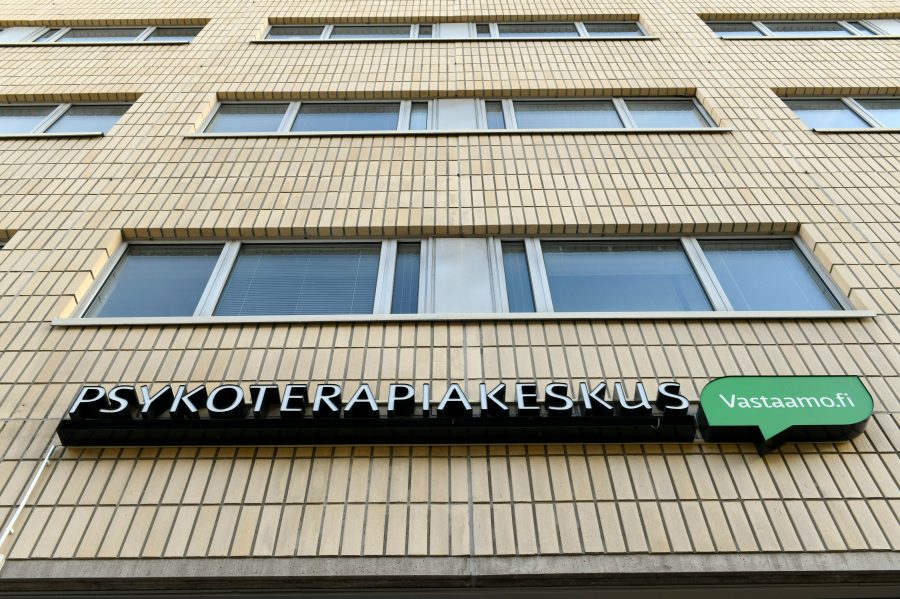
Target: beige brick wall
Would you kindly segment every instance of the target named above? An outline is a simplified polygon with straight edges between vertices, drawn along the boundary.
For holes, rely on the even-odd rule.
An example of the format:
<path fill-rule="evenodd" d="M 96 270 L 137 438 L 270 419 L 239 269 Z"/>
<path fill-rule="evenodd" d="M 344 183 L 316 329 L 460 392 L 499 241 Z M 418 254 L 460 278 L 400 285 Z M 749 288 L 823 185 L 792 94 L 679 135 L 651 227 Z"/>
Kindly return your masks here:
<path fill-rule="evenodd" d="M 56 450 L 1 554 L 12 560 L 45 558 L 382 555 L 530 555 L 628 553 L 876 551 L 900 549 L 898 318 L 900 146 L 897 133 L 816 134 L 806 130 L 774 93 L 900 93 L 900 40 L 721 41 L 704 26 L 697 14 L 896 15 L 894 1 L 635 2 L 405 2 L 72 1 L 56 4 L 2 0 L 1 22 L 111 23 L 210 19 L 195 43 L 186 46 L 0 47 L 0 96 L 5 101 L 140 98 L 104 139 L 0 139 L 0 229 L 12 237 L 0 256 L 0 515 L 4 522 L 54 438 L 54 427 L 82 382 L 197 383 L 309 380 L 435 383 L 522 378 L 576 380 L 599 375 L 630 381 L 678 378 L 692 399 L 711 377 L 742 374 L 859 374 L 876 398 L 876 413 L 864 436 L 846 444 L 794 445 L 760 459 L 749 445 L 627 445 Z M 49 321 L 69 314 L 122 239 L 438 235 L 798 232 L 857 307 L 878 311 L 878 317 L 849 320 L 565 321 L 62 328 Z M 708 134 L 599 134 L 189 139 L 218 97 L 373 97 L 608 95 L 648 92 L 695 93 L 727 132 Z M 656 40 L 309 44 L 252 44 L 270 18 L 297 21 L 599 18 L 637 14 Z"/>

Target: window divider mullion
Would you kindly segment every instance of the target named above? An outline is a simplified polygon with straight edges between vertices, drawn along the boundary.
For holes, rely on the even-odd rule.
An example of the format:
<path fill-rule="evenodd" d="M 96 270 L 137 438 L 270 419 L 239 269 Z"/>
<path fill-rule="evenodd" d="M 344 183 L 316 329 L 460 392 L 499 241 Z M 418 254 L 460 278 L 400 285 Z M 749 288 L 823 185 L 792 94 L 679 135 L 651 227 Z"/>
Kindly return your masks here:
<path fill-rule="evenodd" d="M 212 316 L 236 261 L 242 244 L 238 241 L 229 241 L 224 244 L 218 260 L 213 269 L 212 273 L 195 310 L 194 316 Z"/>
<path fill-rule="evenodd" d="M 506 281 L 502 247 L 502 242 L 499 238 L 489 237 L 488 242 L 490 245 L 490 253 L 492 265 L 491 274 L 493 295 L 497 300 L 494 304 L 494 311 L 501 313 L 509 313 L 508 291 L 506 287 Z"/>
<path fill-rule="evenodd" d="M 515 115 L 514 103 L 512 99 L 501 99 L 501 105 L 503 110 L 505 123 L 506 123 L 506 129 L 513 130 L 518 129 L 517 121 Z"/>
<path fill-rule="evenodd" d="M 585 38 L 591 37 L 589 34 L 583 21 L 575 21 L 574 24 L 578 32 L 580 37 Z"/>
<path fill-rule="evenodd" d="M 882 128 L 885 126 L 856 100 L 850 97 L 843 97 L 841 99 L 847 107 L 874 128 Z"/>
<path fill-rule="evenodd" d="M 156 26 L 148 26 L 139 34 L 136 37 L 133 41 L 136 42 L 141 42 L 146 41 L 149 37 L 158 27 Z"/>
<path fill-rule="evenodd" d="M 301 101 L 296 101 L 294 102 L 290 102 L 283 118 L 278 128 L 277 132 L 290 132 L 292 125 L 296 119 L 300 109 Z"/>
<path fill-rule="evenodd" d="M 549 313 L 554 311 L 551 292 L 549 286 L 549 282 L 543 257 L 540 239 L 534 238 L 525 238 L 524 243 L 526 252 L 526 256 L 532 288 L 532 292 L 535 304 L 535 312 L 540 313 Z"/>
<path fill-rule="evenodd" d="M 491 38 L 500 38 L 498 23 L 488 23 Z"/>
<path fill-rule="evenodd" d="M 50 112 L 46 118 L 37 125 L 33 131 L 33 133 L 44 133 L 73 105 L 70 103 L 60 103 L 55 109 Z"/>
<path fill-rule="evenodd" d="M 374 314 L 390 314 L 392 301 L 393 285 L 395 274 L 398 244 L 396 240 L 383 240 L 381 246 L 378 274 L 376 281 Z"/>
<path fill-rule="evenodd" d="M 62 27 L 57 33 L 48 38 L 44 43 L 50 43 L 58 41 L 62 37 L 71 31 L 73 27 Z"/>
<path fill-rule="evenodd" d="M 411 117 L 412 100 L 401 100 L 398 117 L 398 122 L 397 131 L 408 131 Z"/>
<path fill-rule="evenodd" d="M 836 20 L 837 24 L 848 32 L 853 36 L 862 36 L 862 33 L 855 28 L 850 25 L 846 20 Z"/>
<path fill-rule="evenodd" d="M 752 21 L 751 23 L 765 36 L 778 36 L 762 23 L 762 21 Z"/>
<path fill-rule="evenodd" d="M 622 123 L 624 128 L 631 129 L 638 128 L 631 115 L 623 98 L 612 98 L 612 103 Z"/>
<path fill-rule="evenodd" d="M 435 242 L 434 238 L 429 238 L 423 241 L 421 260 L 420 295 L 421 304 L 420 309 L 423 313 L 434 313 L 435 278 L 436 274 L 435 261 Z"/>
<path fill-rule="evenodd" d="M 419 24 L 414 24 L 410 25 L 410 33 L 409 38 L 412 39 L 417 39 L 419 35 Z"/>
<path fill-rule="evenodd" d="M 334 25 L 328 24 L 323 27 L 323 31 L 321 35 L 320 39 L 325 40 L 330 39 L 331 35 L 333 31 Z"/>
<path fill-rule="evenodd" d="M 34 42 L 52 28 L 44 26 L 46 27 L 40 27 L 34 32 L 33 32 L 20 41 L 25 42 Z"/>
<path fill-rule="evenodd" d="M 681 240 L 682 246 L 695 273 L 698 277 L 715 311 L 734 311 L 723 288 L 718 280 L 697 239 L 693 237 L 683 237 Z"/>

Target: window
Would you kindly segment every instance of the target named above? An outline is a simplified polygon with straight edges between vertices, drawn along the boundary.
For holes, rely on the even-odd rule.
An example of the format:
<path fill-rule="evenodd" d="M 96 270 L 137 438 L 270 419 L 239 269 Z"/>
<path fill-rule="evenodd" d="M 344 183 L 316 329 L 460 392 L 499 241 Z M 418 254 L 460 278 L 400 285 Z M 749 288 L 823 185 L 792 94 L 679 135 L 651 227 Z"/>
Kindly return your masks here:
<path fill-rule="evenodd" d="M 771 37 L 794 38 L 848 37 L 873 36 L 890 34 L 900 21 L 895 19 L 868 21 L 820 20 L 718 21 L 707 21 L 707 25 L 721 38 L 748 38 Z"/>
<path fill-rule="evenodd" d="M 409 240 L 272 243 L 258 242 L 229 242 L 222 244 L 136 244 L 126 247 L 86 302 L 83 317 L 231 317 L 359 315 L 372 314 L 555 313 L 759 311 L 840 311 L 847 304 L 801 245 L 792 239 L 770 238 L 748 239 L 516 239 L 472 237 Z"/>
<path fill-rule="evenodd" d="M 694 99 L 652 99 L 570 100 L 541 101 L 519 100 L 511 102 L 517 129 L 596 129 L 637 128 L 669 129 L 678 128 L 705 128 L 711 126 L 711 121 L 700 109 Z"/>
<path fill-rule="evenodd" d="M 107 26 L 105 27 L 15 27 L 2 30 L 0 37 L 0 42 L 15 43 L 35 42 L 40 43 L 80 44 L 129 43 L 190 43 L 202 29 L 202 26 L 127 26 L 121 27 Z"/>
<path fill-rule="evenodd" d="M 281 125 L 288 107 L 288 103 L 230 103 L 221 105 L 215 115 L 206 128 L 206 132 L 223 133 L 266 132 L 278 131 Z"/>
<path fill-rule="evenodd" d="M 106 134 L 130 108 L 131 104 L 77 104 L 43 105 L 11 104 L 9 105 L 0 105 L 0 134 L 40 135 L 45 133 L 52 134 Z"/>
<path fill-rule="evenodd" d="M 647 37 L 646 33 L 637 21 L 608 21 L 592 22 L 569 21 L 565 22 L 481 23 L 384 24 L 357 24 L 287 25 L 281 24 L 271 25 L 265 36 L 266 40 L 283 41 L 380 41 L 430 39 L 440 40 L 485 39 L 511 39 L 515 40 L 536 39 L 616 38 L 622 39 Z"/>
<path fill-rule="evenodd" d="M 783 101 L 809 128 L 817 131 L 833 129 L 893 129 L 900 128 L 900 98 L 816 98 L 804 99 L 788 98 Z"/>
<path fill-rule="evenodd" d="M 696 128 L 709 126 L 706 119 L 700 112 L 696 104 L 689 100 L 626 100 L 625 104 L 636 127 L 641 128 Z"/>
<path fill-rule="evenodd" d="M 332 103 L 311 103 L 305 102 L 300 105 L 298 115 L 292 126 L 291 130 L 296 132 L 335 131 L 389 131 L 398 129 L 400 106 L 400 102 Z"/>

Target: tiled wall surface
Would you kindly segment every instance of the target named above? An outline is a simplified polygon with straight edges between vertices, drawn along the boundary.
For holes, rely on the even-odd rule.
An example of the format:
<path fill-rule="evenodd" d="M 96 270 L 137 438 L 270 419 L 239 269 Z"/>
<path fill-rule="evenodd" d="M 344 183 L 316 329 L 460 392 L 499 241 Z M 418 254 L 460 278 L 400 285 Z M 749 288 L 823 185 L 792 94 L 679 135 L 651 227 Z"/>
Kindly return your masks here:
<path fill-rule="evenodd" d="M 628 445 L 56 450 L 1 553 L 13 561 L 31 558 L 639 553 L 880 551 L 900 549 L 898 291 L 900 259 L 900 133 L 818 134 L 808 131 L 777 98 L 778 93 L 900 94 L 900 39 L 722 41 L 707 29 L 697 14 L 897 15 L 893 1 L 617 1 L 503 2 L 199 0 L 38 2 L 1 0 L 1 22 L 119 23 L 145 19 L 210 19 L 194 43 L 182 46 L 0 47 L 0 100 L 140 98 L 107 137 L 88 139 L 0 139 L 0 229 L 10 241 L 0 255 L 0 516 L 4 523 L 54 438 L 54 428 L 81 384 L 297 381 L 445 383 L 500 380 L 679 379 L 692 400 L 712 377 L 743 374 L 859 374 L 876 398 L 876 414 L 864 435 L 851 443 L 791 446 L 760 459 L 749 445 Z M 856 307 L 879 314 L 858 319 L 463 322 L 61 328 L 50 320 L 69 315 L 122 239 L 346 236 L 798 232 Z M 688 94 L 694 92 L 725 131 L 701 134 L 595 134 L 201 139 L 191 136 L 219 97 L 306 98 Z M 337 21 L 595 18 L 637 13 L 655 40 L 301 44 L 255 44 L 269 19 Z"/>

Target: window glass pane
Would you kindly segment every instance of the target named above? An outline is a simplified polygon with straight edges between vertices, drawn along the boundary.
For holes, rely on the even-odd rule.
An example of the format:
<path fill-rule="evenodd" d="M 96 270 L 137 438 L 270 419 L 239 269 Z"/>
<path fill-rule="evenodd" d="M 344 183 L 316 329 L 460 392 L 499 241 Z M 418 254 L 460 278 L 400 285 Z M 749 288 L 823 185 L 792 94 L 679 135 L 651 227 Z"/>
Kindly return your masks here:
<path fill-rule="evenodd" d="M 118 121 L 130 107 L 130 105 L 74 105 L 67 110 L 60 119 L 56 120 L 47 131 L 51 133 L 89 133 L 98 132 L 107 133 Z"/>
<path fill-rule="evenodd" d="M 177 316 L 192 316 L 195 310 L 221 252 L 222 246 L 193 245 L 187 246 L 172 245 L 168 246 L 130 246 L 85 314 L 85 317 Z"/>
<path fill-rule="evenodd" d="M 147 41 L 185 42 L 190 42 L 201 31 L 202 27 L 158 27 L 148 36 Z"/>
<path fill-rule="evenodd" d="M 578 37 L 579 34 L 574 23 L 523 23 L 519 24 L 498 24 L 499 37 L 527 37 L 531 38 L 552 37 Z"/>
<path fill-rule="evenodd" d="M 412 102 L 411 106 L 409 128 L 411 130 L 425 130 L 428 126 L 428 102 Z"/>
<path fill-rule="evenodd" d="M 585 23 L 585 27 L 591 37 L 643 37 L 644 35 L 636 23 L 606 23 L 601 22 L 597 23 Z"/>
<path fill-rule="evenodd" d="M 868 124 L 851 110 L 845 103 L 837 99 L 825 99 L 817 100 L 785 100 L 785 104 L 811 129 L 846 128 L 868 128 Z"/>
<path fill-rule="evenodd" d="M 324 26 L 307 26 L 272 26 L 267 37 L 269 39 L 319 39 L 324 29 Z"/>
<path fill-rule="evenodd" d="M 421 243 L 399 243 L 398 245 L 393 288 L 391 314 L 413 314 L 418 312 L 420 268 L 420 257 Z"/>
<path fill-rule="evenodd" d="M 70 30 L 57 40 L 59 42 L 101 42 L 132 41 L 146 29 L 145 27 L 133 28 L 117 28 L 109 27 L 107 28 L 78 28 Z"/>
<path fill-rule="evenodd" d="M 400 103 L 345 103 L 303 103 L 291 131 L 316 131 L 321 132 L 398 130 Z"/>
<path fill-rule="evenodd" d="M 31 133 L 57 106 L 46 106 L 8 105 L 4 106 L 0 105 L 0 133 L 6 134 L 25 133 Z"/>
<path fill-rule="evenodd" d="M 878 35 L 878 33 L 869 27 L 858 21 L 848 21 L 847 24 L 851 26 L 851 28 L 861 35 L 865 35 L 869 36 L 874 35 Z"/>
<path fill-rule="evenodd" d="M 481 38 L 490 38 L 491 36 L 489 24 L 476 24 L 476 37 Z"/>
<path fill-rule="evenodd" d="M 698 279 L 677 240 L 656 242 L 542 242 L 542 249 L 554 308 L 556 312 L 607 311 L 676 311 L 707 310 L 711 307 Z"/>
<path fill-rule="evenodd" d="M 405 25 L 349 26 L 335 25 L 329 38 L 334 39 L 348 38 L 365 39 L 388 39 L 409 38 L 411 29 L 410 25 Z"/>
<path fill-rule="evenodd" d="M 762 23 L 767 27 L 776 35 L 807 36 L 816 37 L 821 36 L 838 37 L 853 35 L 835 21 L 830 21 L 812 22 L 771 21 Z"/>
<path fill-rule="evenodd" d="M 900 128 L 900 99 L 874 99 L 870 100 L 859 100 L 859 103 L 873 115 L 884 127 L 891 128 Z"/>
<path fill-rule="evenodd" d="M 825 310 L 840 309 L 839 305 L 797 247 L 791 240 L 724 242 L 719 241 L 701 242 L 701 246 L 729 300 L 735 310 Z"/>
<path fill-rule="evenodd" d="M 289 104 L 267 104 L 235 103 L 221 105 L 206 129 L 206 132 L 219 133 L 262 132 L 277 132 Z"/>
<path fill-rule="evenodd" d="M 418 31 L 418 38 L 423 39 L 428 39 L 432 38 L 433 34 L 433 25 L 420 25 Z"/>
<path fill-rule="evenodd" d="M 517 125 L 519 129 L 591 128 L 621 128 L 622 124 L 611 101 L 607 100 L 593 100 L 589 101 L 514 101 L 514 108 Z"/>
<path fill-rule="evenodd" d="M 506 127 L 505 119 L 502 106 L 502 102 L 498 101 L 487 101 L 485 102 L 487 126 L 488 129 L 505 129 Z"/>
<path fill-rule="evenodd" d="M 60 28 L 56 28 L 54 29 L 50 29 L 40 36 L 33 41 L 40 42 L 46 41 L 61 30 Z"/>
<path fill-rule="evenodd" d="M 691 100 L 627 100 L 626 105 L 637 127 L 642 128 L 685 128 L 708 127 L 707 123 Z"/>
<path fill-rule="evenodd" d="M 709 27 L 722 38 L 737 37 L 762 37 L 763 33 L 759 30 L 750 22 L 743 23 L 739 22 L 707 22 Z"/>
<path fill-rule="evenodd" d="M 509 312 L 534 312 L 535 308 L 530 276 L 524 242 L 502 242 L 502 250 L 504 271 Z"/>
<path fill-rule="evenodd" d="M 375 289 L 380 257 L 380 244 L 351 244 L 340 245 L 247 245 L 242 248 L 215 311 L 216 315 L 372 314 L 374 306 Z"/>

